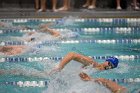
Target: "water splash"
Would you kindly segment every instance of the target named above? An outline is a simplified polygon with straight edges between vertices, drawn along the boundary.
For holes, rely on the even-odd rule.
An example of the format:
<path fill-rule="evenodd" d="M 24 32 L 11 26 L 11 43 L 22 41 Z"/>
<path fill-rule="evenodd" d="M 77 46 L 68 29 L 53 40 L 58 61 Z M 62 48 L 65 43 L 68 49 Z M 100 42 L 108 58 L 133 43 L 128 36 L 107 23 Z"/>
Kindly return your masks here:
<path fill-rule="evenodd" d="M 46 34 L 38 32 L 33 33 L 35 34 L 28 36 L 30 35 L 26 34 L 23 36 L 21 41 L 25 41 L 26 42 L 32 38 L 36 38 L 35 39 L 34 41 L 31 41 L 26 44 L 27 48 L 25 51 L 29 51 L 27 52 L 33 54 L 38 54 L 43 53 L 50 52 L 50 50 L 54 50 L 54 51 L 58 50 L 58 47 L 56 43 L 51 43 L 52 41 L 55 42 L 53 41 L 58 41 L 58 38 L 54 38 L 53 36 Z M 51 45 L 51 49 L 50 47 Z"/>
<path fill-rule="evenodd" d="M 56 25 L 58 25 L 63 26 L 61 25 L 66 26 L 72 26 L 76 25 L 75 22 L 76 19 L 78 19 L 78 17 L 74 17 L 70 16 L 69 17 L 65 17 L 61 19 L 57 20 Z"/>
<path fill-rule="evenodd" d="M 123 74 L 124 73 L 128 73 L 130 68 L 130 66 L 126 64 L 122 63 L 120 64 L 119 65 L 119 69 L 115 69 L 115 73 L 119 73 Z"/>
<path fill-rule="evenodd" d="M 78 34 L 80 33 L 74 32 L 73 31 L 68 29 L 63 29 L 65 30 L 61 32 L 61 37 L 65 39 L 77 38 L 81 35 Z"/>
<path fill-rule="evenodd" d="M 81 72 L 80 66 L 81 67 L 78 63 L 74 63 L 76 65 L 72 65 L 74 64 L 72 63 L 70 63 L 67 67 L 62 70 L 62 72 L 55 74 L 52 76 L 51 76 L 49 80 L 50 80 L 48 84 L 48 88 L 44 91 L 41 93 L 94 93 L 92 92 L 97 93 L 111 93 L 110 90 L 109 90 L 105 87 L 94 82 L 86 82 L 81 80 L 78 74 Z"/>
<path fill-rule="evenodd" d="M 8 63 L 7 63 L 3 65 L 3 69 L 0 69 L 4 72 L 2 73 L 8 75 L 8 74 L 15 75 L 20 75 L 30 77 L 44 78 L 48 78 L 48 74 L 52 68 L 56 65 L 58 64 L 56 63 L 51 60 L 46 60 L 48 61 L 44 61 L 36 63 L 36 65 L 23 63 L 22 64 L 18 64 L 14 63 L 9 65 Z"/>
<path fill-rule="evenodd" d="M 82 72 L 87 73 L 89 75 L 93 75 L 98 72 L 99 72 L 99 70 L 95 68 L 94 69 L 92 65 L 88 66 L 87 66 L 82 69 Z"/>
<path fill-rule="evenodd" d="M 66 18 L 65 17 L 65 21 L 64 24 L 65 22 L 64 26 L 74 25 L 75 24 L 75 20 L 79 18 L 78 17 L 74 17 L 70 16 Z"/>

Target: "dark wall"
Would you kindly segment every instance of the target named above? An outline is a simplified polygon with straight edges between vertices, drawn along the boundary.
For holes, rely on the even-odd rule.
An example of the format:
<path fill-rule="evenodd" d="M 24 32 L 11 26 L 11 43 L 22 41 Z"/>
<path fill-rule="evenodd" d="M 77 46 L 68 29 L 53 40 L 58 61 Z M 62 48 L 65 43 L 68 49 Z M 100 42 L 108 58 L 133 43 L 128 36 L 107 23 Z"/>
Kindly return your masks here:
<path fill-rule="evenodd" d="M 23 7 L 28 7 L 26 8 L 30 7 L 34 7 L 34 0 L 0 0 L 0 7 L 5 7 L 3 8 L 10 7 L 18 7 L 22 8 Z"/>
<path fill-rule="evenodd" d="M 33 8 L 34 6 L 34 0 L 0 0 L 0 7 L 6 8 L 7 7 L 11 7 L 26 8 Z M 97 4 L 96 2 L 97 7 L 102 8 L 115 8 L 116 6 L 116 0 L 97 0 Z M 82 6 L 85 2 L 85 0 L 71 0 L 71 4 L 74 8 L 78 8 Z M 133 1 L 131 0 L 121 0 L 121 6 L 124 8 L 128 7 L 127 6 L 128 2 Z M 47 0 L 48 3 L 47 4 L 48 7 L 51 7 L 51 0 Z M 62 0 L 58 0 L 58 6 L 62 5 Z"/>

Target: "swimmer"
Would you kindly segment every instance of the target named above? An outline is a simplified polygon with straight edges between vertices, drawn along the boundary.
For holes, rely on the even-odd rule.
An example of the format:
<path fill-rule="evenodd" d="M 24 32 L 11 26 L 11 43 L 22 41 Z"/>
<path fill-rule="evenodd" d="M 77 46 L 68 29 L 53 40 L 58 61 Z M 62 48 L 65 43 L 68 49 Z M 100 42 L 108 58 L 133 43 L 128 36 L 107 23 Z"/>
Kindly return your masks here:
<path fill-rule="evenodd" d="M 48 24 L 45 24 L 40 26 L 41 29 L 40 32 L 49 32 L 52 36 L 59 37 L 64 38 L 62 37 L 73 38 L 79 36 L 79 34 L 75 32 L 73 32 L 70 30 L 68 30 L 68 29 L 61 32 L 58 31 L 54 29 L 49 28 L 48 26 L 53 24 L 50 24 L 52 23 Z M 55 23 L 57 24 L 59 24 L 63 25 L 64 23 L 64 21 L 65 19 L 61 20 L 59 20 Z"/>
<path fill-rule="evenodd" d="M 57 31 L 53 29 L 50 29 L 46 24 L 41 31 L 40 29 L 40 31 L 45 33 L 49 33 L 53 36 L 56 37 L 60 36 L 60 33 Z"/>
<path fill-rule="evenodd" d="M 17 55 L 23 53 L 23 50 L 27 49 L 27 46 L 21 45 L 23 46 L 19 45 L 11 45 L 9 46 L 0 46 L 0 52 L 4 54 L 5 55 Z M 24 36 L 29 38 L 25 38 L 23 37 L 25 41 L 32 42 L 37 40 L 35 39 L 42 38 L 41 36 L 46 36 L 42 34 L 38 34 L 37 32 L 29 32 L 27 36 Z M 60 33 L 52 29 L 50 29 L 46 27 L 45 29 L 40 31 L 40 32 L 49 33 L 53 36 L 56 37 L 60 36 Z M 21 39 L 21 40 L 23 39 L 19 38 L 17 39 Z"/>
<path fill-rule="evenodd" d="M 96 69 L 101 71 L 104 70 L 112 69 L 117 67 L 119 62 L 117 58 L 113 57 L 111 57 L 105 60 L 106 61 L 101 64 L 98 64 L 96 61 L 91 58 L 90 57 L 75 53 L 76 52 L 71 52 L 67 54 L 62 60 L 57 67 L 53 69 L 50 73 L 50 74 L 54 73 L 58 71 L 61 71 L 65 66 L 67 64 L 72 60 L 76 61 L 83 64 L 83 67 L 87 66 L 92 65 L 93 68 L 97 68 Z"/>
<path fill-rule="evenodd" d="M 51 29 L 46 26 L 47 27 L 43 27 L 43 29 L 41 29 L 36 32 L 32 32 L 26 33 L 28 34 L 23 37 L 29 37 L 24 39 L 24 40 L 30 42 L 38 40 L 37 39 L 38 37 L 38 39 L 46 36 L 42 33 L 46 33 L 44 34 L 49 33 L 51 36 L 56 37 L 60 37 L 60 33 L 57 31 L 53 29 Z"/>
<path fill-rule="evenodd" d="M 23 50 L 27 47 L 23 46 L 20 45 L 19 47 L 19 45 L 17 46 L 18 45 L 13 45 L 9 46 L 0 46 L 0 52 L 4 54 L 5 55 L 17 55 L 23 53 Z"/>
<path fill-rule="evenodd" d="M 46 24 L 40 26 L 40 30 L 38 30 L 37 32 L 30 32 L 28 33 L 28 36 L 31 36 L 31 38 L 28 39 L 28 40 L 25 40 L 30 42 L 30 41 L 34 41 L 36 38 L 34 34 L 36 34 L 37 37 L 37 34 L 39 34 L 39 33 L 48 33 L 54 37 L 59 38 L 59 39 L 66 39 L 66 38 L 75 38 L 79 36 L 79 34 L 75 32 L 72 32 L 71 30 L 67 30 L 60 33 L 60 32 L 54 29 L 49 28 L 48 25 Z M 33 36 L 33 37 L 32 37 Z"/>
<path fill-rule="evenodd" d="M 80 73 L 79 75 L 83 81 L 90 81 L 95 82 L 101 84 L 106 87 L 111 91 L 113 92 L 111 93 L 127 93 L 127 89 L 126 88 L 121 86 L 114 82 L 113 81 L 102 78 L 96 78 L 96 79 L 91 77 L 84 73 Z"/>
<path fill-rule="evenodd" d="M 46 24 L 41 24 L 39 27 L 38 33 L 39 32 L 48 33 L 55 37 L 60 36 L 60 33 L 57 31 L 53 29 L 51 29 L 47 26 L 53 25 L 53 23 L 48 23 Z M 37 32 L 29 32 L 28 35 L 32 35 L 36 33 Z"/>

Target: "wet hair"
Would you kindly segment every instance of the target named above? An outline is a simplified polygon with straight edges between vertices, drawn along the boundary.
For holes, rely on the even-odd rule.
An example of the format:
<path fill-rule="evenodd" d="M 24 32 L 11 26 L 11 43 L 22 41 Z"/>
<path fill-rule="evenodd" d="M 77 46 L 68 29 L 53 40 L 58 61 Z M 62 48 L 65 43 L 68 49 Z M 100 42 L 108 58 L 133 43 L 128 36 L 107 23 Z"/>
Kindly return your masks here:
<path fill-rule="evenodd" d="M 31 41 L 35 41 L 35 38 L 31 38 Z"/>

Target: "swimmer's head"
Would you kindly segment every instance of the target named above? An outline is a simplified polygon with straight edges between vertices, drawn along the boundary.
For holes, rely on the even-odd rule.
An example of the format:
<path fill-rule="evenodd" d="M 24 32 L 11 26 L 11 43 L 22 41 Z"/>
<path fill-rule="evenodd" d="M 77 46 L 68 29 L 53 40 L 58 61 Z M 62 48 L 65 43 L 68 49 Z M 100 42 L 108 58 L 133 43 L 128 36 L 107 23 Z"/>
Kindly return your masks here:
<path fill-rule="evenodd" d="M 105 66 L 106 71 L 108 69 L 112 69 L 117 67 L 119 62 L 119 60 L 117 58 L 113 57 L 108 57 L 110 58 L 106 59 L 107 66 Z"/>
<path fill-rule="evenodd" d="M 63 25 L 65 21 L 64 19 L 59 19 L 55 21 L 55 25 Z"/>
<path fill-rule="evenodd" d="M 35 38 L 31 38 L 31 41 L 35 41 Z"/>

